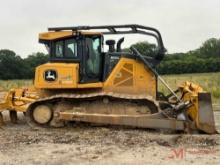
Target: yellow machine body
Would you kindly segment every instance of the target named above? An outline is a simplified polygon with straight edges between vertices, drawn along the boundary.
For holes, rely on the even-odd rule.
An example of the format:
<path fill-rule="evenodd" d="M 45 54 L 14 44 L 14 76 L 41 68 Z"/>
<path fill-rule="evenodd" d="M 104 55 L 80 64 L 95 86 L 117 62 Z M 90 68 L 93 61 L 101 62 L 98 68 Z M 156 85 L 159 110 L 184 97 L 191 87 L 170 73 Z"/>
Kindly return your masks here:
<path fill-rule="evenodd" d="M 109 91 L 115 92 L 119 92 L 133 94 L 142 94 L 151 96 L 154 98 L 156 98 L 157 85 L 157 81 L 156 77 L 149 68 L 146 68 L 143 63 L 136 61 L 138 60 L 131 59 L 121 58 L 107 79 L 104 83 L 104 90 Z"/>
<path fill-rule="evenodd" d="M 69 89 L 92 88 L 98 88 L 104 91 L 113 92 L 119 92 L 133 94 L 142 94 L 151 96 L 156 99 L 157 86 L 157 82 L 156 77 L 149 68 L 146 68 L 143 63 L 139 62 L 135 59 L 121 58 L 108 77 L 104 82 L 86 83 L 80 83 L 79 63 L 48 63 L 41 65 L 36 68 L 35 76 L 34 85 L 37 89 Z M 39 34 L 39 40 L 47 40 L 49 41 L 64 38 L 72 37 L 77 35 L 77 33 L 73 31 L 57 31 L 55 32 L 47 32 Z M 53 70 L 57 72 L 57 77 L 55 81 L 45 81 L 45 72 L 48 70 Z M 102 33 L 98 32 L 79 31 L 78 33 L 82 33 L 80 34 L 86 36 L 102 35 Z"/>
<path fill-rule="evenodd" d="M 36 88 L 43 89 L 60 89 L 73 88 L 77 88 L 78 84 L 79 77 L 78 72 L 79 74 L 79 64 L 60 63 L 47 63 L 37 67 L 35 73 L 35 78 L 34 85 Z M 51 72 L 47 73 L 49 74 L 47 75 L 46 74 L 48 70 L 51 70 L 56 72 L 56 76 L 54 80 L 52 81 L 46 81 L 45 78 L 46 76 L 50 76 Z"/>
<path fill-rule="evenodd" d="M 151 96 L 156 99 L 157 81 L 155 76 L 150 69 L 146 68 L 142 63 L 132 59 L 121 58 L 113 70 L 108 77 L 105 82 L 89 83 L 83 83 L 85 84 L 79 82 L 79 64 L 59 63 L 48 63 L 41 65 L 36 68 L 34 86 L 38 89 L 68 89 L 89 88 L 98 88 L 108 92 L 115 92 L 133 94 L 142 94 Z M 55 81 L 45 81 L 45 74 L 47 70 L 52 70 L 56 71 L 57 77 Z"/>

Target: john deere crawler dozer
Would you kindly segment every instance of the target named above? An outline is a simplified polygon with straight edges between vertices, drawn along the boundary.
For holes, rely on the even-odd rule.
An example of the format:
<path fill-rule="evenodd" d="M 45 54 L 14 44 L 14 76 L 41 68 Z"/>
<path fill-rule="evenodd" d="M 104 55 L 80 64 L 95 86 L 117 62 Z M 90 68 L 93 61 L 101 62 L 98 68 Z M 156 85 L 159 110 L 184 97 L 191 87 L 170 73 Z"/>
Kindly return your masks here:
<path fill-rule="evenodd" d="M 12 121 L 16 121 L 16 112 L 25 112 L 26 119 L 28 124 L 33 127 L 61 127 L 65 125 L 66 121 L 77 121 L 102 124 L 107 125 L 122 125 L 134 127 L 161 129 L 168 129 L 189 132 L 199 131 L 211 134 L 216 133 L 210 94 L 206 92 L 199 86 L 190 82 L 186 82 L 175 91 L 170 88 L 158 74 L 155 69 L 164 57 L 165 50 L 160 32 L 154 28 L 137 25 L 96 26 L 61 27 L 57 28 L 48 28 L 49 32 L 39 34 L 39 42 L 45 44 L 50 54 L 50 61 L 36 68 L 34 83 L 34 88 L 18 89 L 12 89 L 6 94 L 4 99 L 0 104 L 1 111 L 5 110 L 9 110 Z M 133 46 L 129 52 L 122 52 L 121 45 L 125 38 L 119 39 L 115 47 L 115 40 L 107 40 L 106 44 L 109 48 L 108 52 L 104 52 L 104 36 L 109 35 L 117 35 L 121 34 L 140 34 L 153 37 L 157 40 L 157 49 L 154 57 L 141 55 Z M 158 81 L 160 81 L 169 89 L 170 94 L 166 96 L 158 91 Z"/>

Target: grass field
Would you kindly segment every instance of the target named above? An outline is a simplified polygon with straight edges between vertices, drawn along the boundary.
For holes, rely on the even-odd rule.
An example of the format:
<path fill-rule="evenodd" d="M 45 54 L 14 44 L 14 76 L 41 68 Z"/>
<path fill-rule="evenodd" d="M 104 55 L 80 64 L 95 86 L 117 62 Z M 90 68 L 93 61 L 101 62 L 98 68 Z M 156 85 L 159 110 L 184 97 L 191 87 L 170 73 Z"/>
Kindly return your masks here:
<path fill-rule="evenodd" d="M 220 72 L 216 73 L 208 73 L 196 74 L 192 74 L 172 75 L 168 75 L 162 76 L 169 85 L 173 90 L 177 89 L 177 86 L 186 81 L 190 81 L 201 85 L 204 89 L 204 90 L 208 91 L 212 93 L 213 102 L 219 104 L 220 104 Z M 6 81 L 0 80 L 0 91 L 2 87 L 3 89 L 1 90 L 8 90 L 12 88 L 16 88 L 24 86 L 28 86 L 32 85 L 33 81 L 31 80 L 10 80 Z M 167 89 L 163 86 L 160 83 L 159 85 L 159 90 L 164 93 L 168 92 L 167 91 Z"/>
<path fill-rule="evenodd" d="M 206 91 L 211 92 L 213 102 L 217 104 L 220 104 L 220 72 L 216 73 L 208 73 L 190 74 L 172 75 L 168 75 L 162 76 L 167 83 L 173 90 L 177 89 L 177 86 L 186 81 L 194 82 L 194 83 L 198 84 Z M 168 90 L 163 86 L 159 82 L 159 90 L 164 93 L 167 93 Z"/>

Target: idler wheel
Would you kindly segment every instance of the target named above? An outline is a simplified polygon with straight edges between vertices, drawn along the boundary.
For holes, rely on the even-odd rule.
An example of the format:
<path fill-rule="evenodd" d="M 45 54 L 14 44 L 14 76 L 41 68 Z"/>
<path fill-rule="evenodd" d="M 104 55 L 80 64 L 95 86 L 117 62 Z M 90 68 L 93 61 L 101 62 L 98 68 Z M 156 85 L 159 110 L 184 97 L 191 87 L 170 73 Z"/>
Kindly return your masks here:
<path fill-rule="evenodd" d="M 33 109 L 32 116 L 35 122 L 36 122 L 40 124 L 47 124 L 52 118 L 53 112 L 52 114 L 52 109 L 47 105 L 39 105 L 37 106 Z"/>

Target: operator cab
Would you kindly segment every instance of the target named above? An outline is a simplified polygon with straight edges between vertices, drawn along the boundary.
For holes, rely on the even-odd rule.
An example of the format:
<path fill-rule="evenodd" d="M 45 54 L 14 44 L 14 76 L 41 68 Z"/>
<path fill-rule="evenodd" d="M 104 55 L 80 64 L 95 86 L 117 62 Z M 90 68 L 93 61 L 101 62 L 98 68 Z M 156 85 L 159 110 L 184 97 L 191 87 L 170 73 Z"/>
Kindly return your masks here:
<path fill-rule="evenodd" d="M 48 28 L 49 32 L 39 34 L 39 42 L 45 44 L 47 48 L 50 55 L 50 63 L 56 62 L 59 63 L 74 63 L 79 65 L 78 82 L 81 83 L 85 83 L 102 82 L 106 80 L 108 76 L 114 68 L 121 56 L 125 56 L 129 58 L 137 58 L 136 53 L 122 53 L 121 45 L 125 38 L 121 38 L 117 43 L 116 48 L 115 47 L 116 42 L 113 40 L 107 40 L 106 44 L 109 48 L 108 52 L 104 52 L 103 46 L 104 41 L 103 36 L 105 35 L 130 34 L 142 34 L 156 38 L 158 49 L 155 58 L 143 57 L 139 54 L 139 58 L 143 60 L 143 58 L 151 63 L 152 66 L 156 66 L 163 59 L 165 51 L 162 40 L 161 36 L 158 30 L 153 28 L 139 25 L 131 24 L 133 25 L 123 25 L 101 26 L 88 26 L 68 27 Z M 99 32 L 95 31 L 92 32 L 88 30 L 101 30 L 105 29 L 106 31 Z"/>
<path fill-rule="evenodd" d="M 86 34 L 80 33 L 82 34 L 75 35 L 71 35 L 67 37 L 59 38 L 54 40 L 46 41 L 45 43 L 45 40 L 40 40 L 40 42 L 45 44 L 47 48 L 48 52 L 50 56 L 50 62 L 74 63 L 79 63 L 80 69 L 79 77 L 81 83 L 96 82 L 100 82 L 102 79 L 102 68 L 103 52 L 102 54 L 103 46 L 103 36 L 100 34 Z M 53 33 L 57 33 L 59 32 L 55 32 Z"/>

